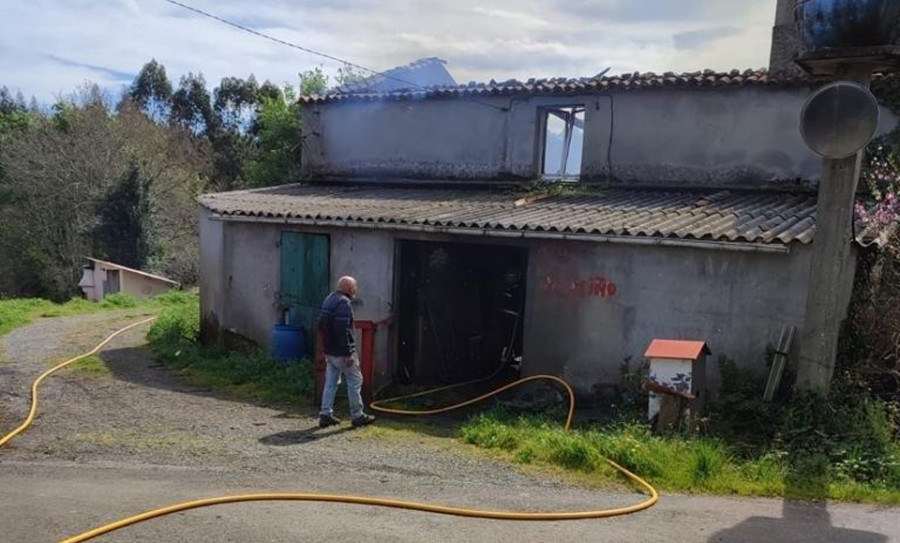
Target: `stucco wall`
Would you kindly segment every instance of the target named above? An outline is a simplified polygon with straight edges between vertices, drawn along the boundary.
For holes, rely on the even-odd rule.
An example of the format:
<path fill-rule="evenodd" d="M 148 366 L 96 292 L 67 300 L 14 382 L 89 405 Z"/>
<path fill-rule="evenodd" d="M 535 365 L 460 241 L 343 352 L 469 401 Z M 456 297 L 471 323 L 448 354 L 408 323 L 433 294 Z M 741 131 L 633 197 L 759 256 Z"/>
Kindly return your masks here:
<path fill-rule="evenodd" d="M 104 291 L 104 283 L 108 278 L 108 270 L 114 270 L 119 272 L 119 292 L 130 295 L 139 299 L 146 299 L 168 291 L 175 287 L 172 284 L 113 266 L 109 266 L 98 262 L 94 264 L 94 269 L 84 268 L 82 277 L 79 284 L 87 299 L 98 302 L 111 293 Z"/>
<path fill-rule="evenodd" d="M 281 318 L 280 289 L 280 229 L 271 225 L 252 223 L 224 223 L 224 244 L 223 287 L 226 297 L 222 327 L 231 329 L 263 345 L 268 345 L 272 327 Z"/>
<path fill-rule="evenodd" d="M 303 128 L 307 135 L 303 166 L 306 173 L 349 175 L 417 176 L 455 178 L 491 178 L 500 174 L 504 163 L 505 113 L 472 102 L 444 100 L 440 101 L 392 103 L 384 102 L 356 103 L 318 108 L 318 113 L 304 113 L 304 119 L 314 118 L 313 123 Z"/>
<path fill-rule="evenodd" d="M 614 245 L 548 242 L 534 246 L 531 252 L 525 335 L 525 368 L 528 373 L 560 374 L 586 392 L 596 383 L 619 383 L 619 365 L 630 356 L 632 371 L 642 360 L 643 353 L 653 338 L 707 340 L 715 358 L 723 353 L 741 365 L 764 373 L 766 343 L 776 343 L 782 324 L 802 325 L 810 256 L 809 248 L 794 244 L 790 255 L 731 252 L 669 247 L 641 247 Z M 709 369 L 714 386 L 718 376 L 713 362 Z"/>
<path fill-rule="evenodd" d="M 306 145 L 303 166 L 307 175 L 411 177 L 438 179 L 489 179 L 513 176 L 533 179 L 539 171 L 539 108 L 549 105 L 586 105 L 583 175 L 597 181 L 606 180 L 610 127 L 610 97 L 599 93 L 565 97 L 481 98 L 479 103 L 461 99 L 335 103 L 304 107 Z M 803 144 L 798 127 L 799 114 L 810 89 L 748 88 L 612 91 L 613 123 L 612 161 L 614 178 L 630 183 L 684 185 L 755 186 L 798 179 L 815 180 L 820 176 L 820 160 Z M 891 129 L 898 118 L 883 109 L 881 132 Z"/>
<path fill-rule="evenodd" d="M 120 270 L 120 291 L 133 296 L 139 299 L 146 299 L 171 290 L 174 286 L 166 282 L 144 276 L 123 270 Z"/>
<path fill-rule="evenodd" d="M 506 241 L 497 239 L 490 242 L 530 247 L 525 323 L 524 372 L 562 375 L 586 393 L 597 383 L 618 384 L 620 364 L 629 356 L 634 369 L 653 338 L 706 340 L 715 356 L 725 354 L 744 366 L 764 373 L 766 344 L 777 341 L 782 324 L 802 325 L 810 252 L 809 247 L 793 244 L 790 254 L 743 253 L 676 247 L 652 247 L 568 242 Z M 226 251 L 204 250 L 201 254 L 201 307 L 215 318 L 204 320 L 204 326 L 217 322 L 267 346 L 270 328 L 279 316 L 277 299 L 280 277 L 280 232 L 285 229 L 329 234 L 331 242 L 331 281 L 344 274 L 356 276 L 360 282 L 359 303 L 354 310 L 359 320 L 378 320 L 391 313 L 394 290 L 394 247 L 396 239 L 476 241 L 463 236 L 404 235 L 360 229 L 304 229 L 272 224 L 205 222 L 200 235 L 209 241 L 223 240 Z M 378 332 L 375 356 L 379 383 L 385 383 L 391 354 L 389 327 Z M 715 386 L 717 378 L 714 362 L 710 364 L 710 376 Z M 222 259 L 216 266 L 210 261 L 216 256 Z"/>
<path fill-rule="evenodd" d="M 392 314 L 394 277 L 394 237 L 386 232 L 375 232 L 363 230 L 343 229 L 329 232 L 331 243 L 331 271 L 332 283 L 343 275 L 351 275 L 357 279 L 359 288 L 354 309 L 356 320 L 381 321 Z M 391 322 L 387 322 L 379 327 L 375 335 L 375 349 L 374 356 L 376 385 L 380 386 L 390 380 L 390 371 L 389 367 Z M 357 346 L 361 346 L 361 334 L 356 332 Z"/>
<path fill-rule="evenodd" d="M 281 258 L 280 240 L 282 231 L 292 231 L 327 234 L 330 240 L 330 284 L 343 274 L 357 277 L 360 287 L 355 313 L 358 320 L 378 320 L 390 315 L 393 292 L 393 237 L 386 233 L 346 230 L 307 229 L 284 225 L 210 220 L 208 212 L 201 210 L 201 309 L 203 317 L 204 337 L 215 338 L 222 329 L 234 331 L 264 346 L 269 346 L 271 327 L 280 320 Z M 382 380 L 388 373 L 388 335 L 385 326 L 376 336 L 376 370 Z"/>
<path fill-rule="evenodd" d="M 204 342 L 210 343 L 216 341 L 227 300 L 223 287 L 224 264 L 224 223 L 209 219 L 212 214 L 201 206 L 198 211 L 199 229 L 199 272 L 201 323 L 201 337 Z"/>

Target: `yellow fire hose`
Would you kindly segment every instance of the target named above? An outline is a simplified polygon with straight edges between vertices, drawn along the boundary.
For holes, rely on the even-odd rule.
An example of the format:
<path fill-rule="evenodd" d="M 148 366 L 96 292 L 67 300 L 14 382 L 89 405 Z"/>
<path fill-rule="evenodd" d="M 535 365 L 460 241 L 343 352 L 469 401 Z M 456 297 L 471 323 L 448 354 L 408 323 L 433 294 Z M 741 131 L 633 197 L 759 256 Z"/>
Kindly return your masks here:
<path fill-rule="evenodd" d="M 311 493 L 265 493 L 224 496 L 179 503 L 149 511 L 113 522 L 65 539 L 59 543 L 77 543 L 87 541 L 102 535 L 137 523 L 183 511 L 222 504 L 255 501 L 310 501 L 354 504 L 395 508 L 466 517 L 508 520 L 552 521 L 601 518 L 631 514 L 651 507 L 659 500 L 658 491 L 643 479 L 611 460 L 605 459 L 610 465 L 647 492 L 649 498 L 637 504 L 611 509 L 553 512 L 535 512 L 497 511 L 446 506 L 376 497 Z M 557 377 L 545 375 L 524 378 L 472 399 L 446 407 L 421 411 L 413 411 L 383 407 L 382 404 L 420 396 L 472 384 L 482 379 L 372 403 L 370 407 L 375 411 L 404 415 L 426 415 L 446 412 L 472 404 L 524 383 L 539 380 L 549 380 L 559 384 L 568 391 L 569 407 L 564 429 L 570 430 L 574 411 L 574 392 L 567 382 Z M 90 351 L 64 362 L 41 374 L 33 383 L 31 408 L 27 418 L 21 425 L 0 440 L 0 449 L 30 426 L 34 419 L 37 409 L 37 389 L 44 379 L 65 366 L 96 353 L 112 339 L 130 329 L 154 320 L 150 318 L 125 327 L 112 334 Z"/>
<path fill-rule="evenodd" d="M 130 325 L 120 329 L 109 336 L 90 351 L 65 361 L 44 372 L 32 383 L 31 390 L 31 405 L 30 410 L 24 422 L 12 431 L 0 438 L 0 448 L 5 447 L 10 441 L 28 428 L 32 423 L 36 415 L 38 404 L 38 387 L 45 379 L 55 372 L 71 364 L 96 353 L 117 336 L 133 328 L 152 321 L 157 317 L 152 317 Z"/>

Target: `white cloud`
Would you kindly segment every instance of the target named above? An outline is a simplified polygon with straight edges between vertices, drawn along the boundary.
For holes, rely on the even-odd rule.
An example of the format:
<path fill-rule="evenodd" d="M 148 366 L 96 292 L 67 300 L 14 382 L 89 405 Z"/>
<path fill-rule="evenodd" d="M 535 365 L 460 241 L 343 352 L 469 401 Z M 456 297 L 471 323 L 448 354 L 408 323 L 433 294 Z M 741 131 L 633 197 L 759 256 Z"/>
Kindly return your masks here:
<path fill-rule="evenodd" d="M 367 0 L 256 0 L 253 4 L 236 0 L 183 0 L 184 2 L 289 41 L 381 70 L 424 56 L 437 56 L 448 60 L 448 68 L 458 81 L 557 76 L 589 76 L 610 65 L 613 72 L 746 68 L 764 66 L 767 62 L 775 0 L 496 0 L 487 4 L 474 0 L 441 1 Z M 332 62 L 270 42 L 158 0 L 118 0 L 106 3 L 88 0 L 29 0 L 6 12 L 0 22 L 0 83 L 47 101 L 90 79 L 117 91 L 152 57 L 164 64 L 173 80 L 190 71 L 203 73 L 212 85 L 223 77 L 255 74 L 258 80 L 295 83 L 299 72 L 321 64 L 331 74 L 337 67 Z"/>

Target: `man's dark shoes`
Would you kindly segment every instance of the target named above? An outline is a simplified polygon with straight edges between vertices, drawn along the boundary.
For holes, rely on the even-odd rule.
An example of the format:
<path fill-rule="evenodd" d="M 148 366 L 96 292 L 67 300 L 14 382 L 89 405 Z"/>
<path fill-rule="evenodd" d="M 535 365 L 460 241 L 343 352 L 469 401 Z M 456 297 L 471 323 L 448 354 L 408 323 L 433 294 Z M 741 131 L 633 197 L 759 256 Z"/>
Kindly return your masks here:
<path fill-rule="evenodd" d="M 341 424 L 341 420 L 336 417 L 332 415 L 320 415 L 319 420 L 319 428 L 326 428 L 332 426 Z M 355 427 L 355 420 L 354 425 Z"/>
<path fill-rule="evenodd" d="M 367 414 L 363 414 L 358 417 L 352 420 L 352 427 L 356 428 L 368 425 L 375 421 L 375 417 Z"/>

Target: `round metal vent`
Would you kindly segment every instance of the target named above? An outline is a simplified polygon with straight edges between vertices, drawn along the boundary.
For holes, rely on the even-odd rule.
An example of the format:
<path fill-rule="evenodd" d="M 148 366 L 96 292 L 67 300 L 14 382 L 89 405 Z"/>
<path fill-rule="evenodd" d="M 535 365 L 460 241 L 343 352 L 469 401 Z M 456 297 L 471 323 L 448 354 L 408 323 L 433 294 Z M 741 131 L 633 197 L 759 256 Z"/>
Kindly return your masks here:
<path fill-rule="evenodd" d="M 844 158 L 855 154 L 869 143 L 874 135 L 878 124 L 879 110 L 876 98 L 864 87 L 856 83 L 841 81 L 826 85 L 812 94 L 805 104 L 801 113 L 800 125 L 802 137 L 809 148 L 827 158 Z"/>

